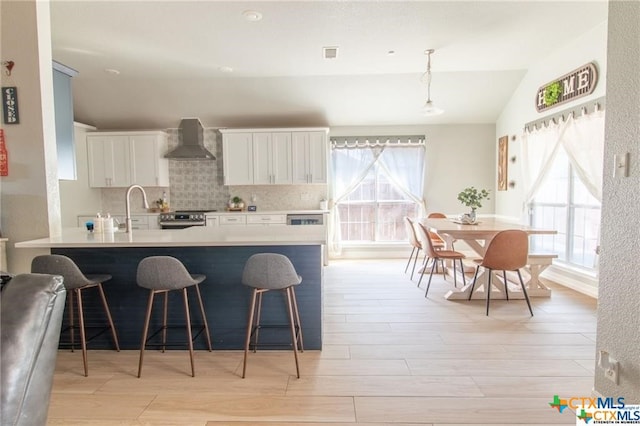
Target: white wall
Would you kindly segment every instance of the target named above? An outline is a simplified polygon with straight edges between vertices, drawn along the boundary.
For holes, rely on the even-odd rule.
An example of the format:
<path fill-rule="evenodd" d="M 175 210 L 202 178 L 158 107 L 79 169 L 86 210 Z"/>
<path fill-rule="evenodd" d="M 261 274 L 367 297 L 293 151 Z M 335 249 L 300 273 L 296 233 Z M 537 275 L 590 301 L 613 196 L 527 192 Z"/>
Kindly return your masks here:
<path fill-rule="evenodd" d="M 524 194 L 522 185 L 521 162 L 521 138 L 525 123 L 542 118 L 602 96 L 606 94 L 607 54 L 607 27 L 606 16 L 603 16 L 603 23 L 577 39 L 564 43 L 559 41 L 556 49 L 548 56 L 539 60 L 536 65 L 530 68 L 496 122 L 496 138 L 507 135 L 517 135 L 515 142 L 510 139 L 508 150 L 510 158 L 513 154 L 517 157 L 516 162 L 508 164 L 508 179 L 516 182 L 515 188 L 502 191 L 496 193 L 496 214 L 517 218 L 521 218 Z M 599 81 L 593 93 L 569 103 L 538 113 L 535 108 L 535 99 L 538 88 L 571 71 L 590 62 L 595 62 L 599 72 Z"/>
<path fill-rule="evenodd" d="M 29 272 L 31 258 L 42 251 L 13 248 L 16 242 L 58 234 L 61 229 L 54 109 L 49 2 L 25 1 L 15 2 L 0 2 L 1 12 L 1 43 L 2 59 L 10 59 L 17 63 L 10 77 L 1 72 L 2 86 L 16 86 L 18 90 L 18 100 L 21 123 L 4 126 L 9 158 L 9 177 L 2 177 L 2 214 L 1 219 L 3 235 L 9 238 L 7 250 L 8 271 L 12 273 Z"/>
<path fill-rule="evenodd" d="M 607 103 L 602 219 L 599 300 L 598 309 L 597 350 L 605 350 L 620 362 L 620 383 L 616 385 L 604 377 L 603 370 L 596 368 L 595 379 L 595 390 L 603 396 L 623 396 L 626 404 L 640 404 L 640 294 L 636 269 L 640 255 L 640 228 L 638 224 L 638 208 L 640 204 L 640 168 L 638 162 L 640 158 L 640 72 L 640 1 L 610 1 L 609 8 Z M 613 155 L 630 152 L 631 164 L 629 177 L 613 177 Z"/>
<path fill-rule="evenodd" d="M 424 194 L 428 212 L 438 211 L 447 214 L 464 214 L 468 209 L 457 200 L 457 194 L 467 186 L 473 186 L 480 188 L 491 189 L 492 194 L 479 213 L 494 213 L 495 148 L 497 144 L 495 137 L 495 126 L 491 124 L 460 124 L 454 125 L 389 126 L 371 127 L 331 127 L 329 136 L 380 136 L 403 135 L 425 135 L 427 144 L 426 155 L 426 170 Z"/>
<path fill-rule="evenodd" d="M 95 130 L 95 128 L 79 123 L 74 123 L 74 130 L 76 161 L 77 180 L 63 180 L 59 181 L 60 189 L 60 195 L 62 227 L 77 227 L 77 215 L 99 212 L 102 211 L 101 200 L 101 190 L 96 188 L 90 188 L 88 178 L 88 164 L 86 135 L 87 131 Z"/>
<path fill-rule="evenodd" d="M 516 182 L 515 188 L 504 191 L 496 192 L 496 214 L 520 220 L 528 220 L 523 209 L 524 205 L 524 196 L 521 167 L 522 161 L 521 143 L 524 125 L 528 122 L 543 118 L 606 95 L 607 55 L 607 21 L 604 22 L 578 38 L 563 44 L 559 42 L 557 48 L 545 58 L 541 58 L 536 65 L 530 68 L 500 116 L 496 124 L 496 137 L 509 136 L 508 157 L 516 156 L 516 163 L 508 162 L 508 179 Z M 539 87 L 589 62 L 595 62 L 598 69 L 599 78 L 596 88 L 592 94 L 540 113 L 535 110 L 535 98 Z M 597 294 L 597 278 L 577 270 L 570 270 L 566 267 L 554 265 L 546 271 L 544 276 L 559 283 L 592 296 Z M 497 158 L 497 149 L 493 156 Z M 511 139 L 515 134 L 516 140 Z"/>

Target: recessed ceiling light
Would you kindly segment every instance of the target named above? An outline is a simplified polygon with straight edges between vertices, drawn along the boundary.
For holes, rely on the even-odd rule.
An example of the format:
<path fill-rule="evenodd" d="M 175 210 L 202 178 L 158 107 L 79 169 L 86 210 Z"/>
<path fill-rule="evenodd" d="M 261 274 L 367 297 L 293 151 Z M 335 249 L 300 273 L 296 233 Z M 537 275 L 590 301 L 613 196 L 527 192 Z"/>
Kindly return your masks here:
<path fill-rule="evenodd" d="M 220 72 L 225 73 L 231 73 L 233 72 L 233 68 L 228 66 L 222 66 L 218 68 Z"/>
<path fill-rule="evenodd" d="M 394 56 L 396 52 L 394 50 L 390 50 L 387 52 L 387 56 Z"/>
<path fill-rule="evenodd" d="M 243 17 L 248 21 L 254 22 L 259 21 L 262 19 L 262 13 L 252 10 L 247 10 L 243 12 L 242 13 Z"/>
<path fill-rule="evenodd" d="M 109 74 L 115 75 L 119 75 L 120 73 L 120 71 L 116 69 L 106 69 L 103 71 Z"/>

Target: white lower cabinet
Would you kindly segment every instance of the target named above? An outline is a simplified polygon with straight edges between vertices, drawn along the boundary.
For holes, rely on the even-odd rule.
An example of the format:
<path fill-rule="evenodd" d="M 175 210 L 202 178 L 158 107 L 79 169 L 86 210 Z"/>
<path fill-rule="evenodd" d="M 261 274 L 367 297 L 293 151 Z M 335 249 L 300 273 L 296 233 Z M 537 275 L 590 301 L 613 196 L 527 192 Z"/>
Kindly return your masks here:
<path fill-rule="evenodd" d="M 219 226 L 235 226 L 240 225 L 244 226 L 247 222 L 246 219 L 246 215 L 240 214 L 233 214 L 231 215 L 221 215 L 219 218 Z"/>
<path fill-rule="evenodd" d="M 207 227 L 214 227 L 219 225 L 219 216 L 217 215 L 206 215 L 205 218 L 205 223 Z"/>
<path fill-rule="evenodd" d="M 255 215 L 251 214 L 246 216 L 247 225 L 286 225 L 286 215 L 282 214 L 259 214 Z"/>

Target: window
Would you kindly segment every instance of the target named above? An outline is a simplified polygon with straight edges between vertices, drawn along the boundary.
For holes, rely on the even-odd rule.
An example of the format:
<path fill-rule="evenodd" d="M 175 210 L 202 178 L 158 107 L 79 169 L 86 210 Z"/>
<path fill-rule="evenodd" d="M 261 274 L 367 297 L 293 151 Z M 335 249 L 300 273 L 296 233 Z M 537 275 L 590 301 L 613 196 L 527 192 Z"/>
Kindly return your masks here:
<path fill-rule="evenodd" d="M 425 145 L 424 136 L 369 137 L 331 138 L 331 195 L 335 202 L 336 207 L 333 211 L 329 229 L 331 253 L 340 254 L 342 242 L 361 243 L 392 242 L 406 242 L 408 238 L 405 231 L 404 216 L 419 217 L 423 210 L 423 192 Z"/>
<path fill-rule="evenodd" d="M 418 215 L 419 208 L 418 204 L 407 197 L 390 182 L 379 164 L 375 164 L 369 171 L 365 177 L 351 193 L 342 201 L 338 203 L 342 240 L 354 242 L 377 242 L 400 241 L 406 242 L 408 237 L 405 231 L 404 216 L 414 217 Z"/>
<path fill-rule="evenodd" d="M 531 220 L 532 226 L 536 227 L 556 229 L 558 233 L 554 235 L 534 236 L 531 240 L 531 252 L 558 253 L 558 260 L 564 263 L 593 271 L 597 270 L 597 256 L 595 251 L 597 247 L 600 221 L 600 204 L 588 191 L 571 166 L 565 151 L 560 149 L 548 174 L 530 206 Z"/>

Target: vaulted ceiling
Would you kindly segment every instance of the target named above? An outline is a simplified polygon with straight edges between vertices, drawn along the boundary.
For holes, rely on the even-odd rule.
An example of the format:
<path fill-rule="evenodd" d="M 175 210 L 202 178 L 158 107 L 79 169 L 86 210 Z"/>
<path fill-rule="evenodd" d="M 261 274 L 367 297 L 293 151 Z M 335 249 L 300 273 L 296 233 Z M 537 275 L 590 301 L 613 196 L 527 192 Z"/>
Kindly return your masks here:
<path fill-rule="evenodd" d="M 199 117 L 206 127 L 237 127 L 383 125 L 406 125 L 440 123 L 494 123 L 530 65 L 607 19 L 607 1 L 272 1 L 81 1 L 51 0 L 53 59 L 79 71 L 73 81 L 75 120 L 104 129 L 176 128 L 181 117 Z M 431 97 L 446 113 L 431 118 L 420 113 L 427 96 L 427 87 L 421 80 L 427 61 L 424 51 L 433 48 Z M 322 47 L 339 46 L 337 59 L 324 59 Z M 259 21 L 245 19 L 244 11 L 258 11 L 263 17 Z"/>

